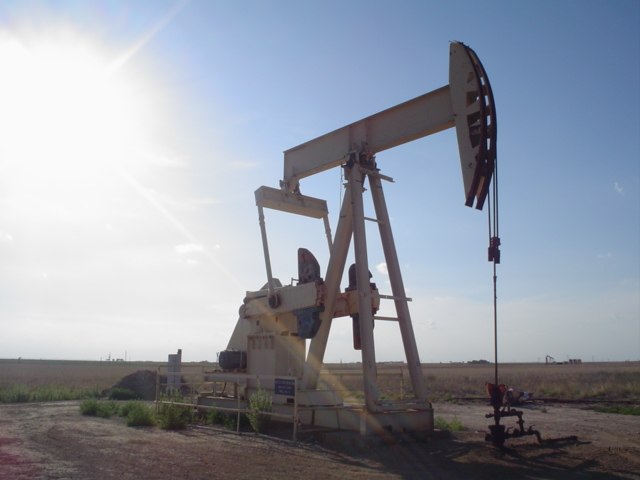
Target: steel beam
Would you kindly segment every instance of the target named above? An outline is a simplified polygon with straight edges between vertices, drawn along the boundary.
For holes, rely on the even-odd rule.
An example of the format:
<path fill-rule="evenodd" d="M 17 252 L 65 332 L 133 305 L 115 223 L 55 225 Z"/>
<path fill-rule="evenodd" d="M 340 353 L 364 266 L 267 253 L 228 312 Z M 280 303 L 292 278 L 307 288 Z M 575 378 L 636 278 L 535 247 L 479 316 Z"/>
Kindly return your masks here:
<path fill-rule="evenodd" d="M 360 165 L 356 163 L 355 165 L 346 169 L 346 177 L 350 186 L 351 206 L 353 210 L 353 233 L 358 299 L 359 321 L 363 374 L 363 380 L 365 403 L 369 412 L 379 411 L 379 391 L 377 387 L 377 370 L 373 329 L 374 323 L 371 301 L 370 274 L 369 273 L 363 198 L 365 176 L 363 175 Z"/>
<path fill-rule="evenodd" d="M 282 190 L 264 186 L 262 186 L 255 191 L 256 206 L 262 207 L 319 219 L 327 217 L 328 213 L 327 204 L 325 200 L 299 194 L 288 193 Z"/>
<path fill-rule="evenodd" d="M 304 368 L 302 385 L 304 389 L 311 390 L 316 389 L 325 353 L 336 303 L 345 266 L 353 230 L 353 220 L 350 196 L 350 187 L 347 183 L 346 190 L 334 239 L 331 246 L 331 253 L 325 279 L 325 295 L 324 310 L 321 314 L 321 325 L 315 337 L 311 340 Z"/>
<path fill-rule="evenodd" d="M 396 310 L 406 358 L 415 397 L 422 401 L 426 401 L 427 397 L 420 360 L 413 329 L 400 267 L 381 181 L 378 175 L 368 175 L 371 190 L 371 194 L 377 219 L 384 254 Z"/>
<path fill-rule="evenodd" d="M 448 85 L 410 100 L 294 147 L 284 152 L 284 166 L 283 187 L 290 192 L 297 191 L 300 179 L 337 166 L 345 162 L 351 152 L 364 151 L 373 154 L 449 128 L 454 127 L 454 118 Z"/>

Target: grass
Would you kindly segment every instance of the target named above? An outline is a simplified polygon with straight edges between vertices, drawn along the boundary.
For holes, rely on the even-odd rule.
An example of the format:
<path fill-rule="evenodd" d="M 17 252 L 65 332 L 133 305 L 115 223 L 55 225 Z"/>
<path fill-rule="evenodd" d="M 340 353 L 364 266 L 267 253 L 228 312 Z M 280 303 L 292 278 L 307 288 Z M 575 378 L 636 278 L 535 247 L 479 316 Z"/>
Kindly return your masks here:
<path fill-rule="evenodd" d="M 165 430 L 178 430 L 185 429 L 192 420 L 193 411 L 190 407 L 168 403 L 162 403 L 158 413 L 158 420 L 160 427 Z"/>
<path fill-rule="evenodd" d="M 617 414 L 637 416 L 640 416 L 640 406 L 620 405 L 614 405 L 610 406 L 596 406 L 591 409 L 593 410 L 602 413 Z"/>
<path fill-rule="evenodd" d="M 152 407 L 141 402 L 131 401 L 125 403 L 119 406 L 115 401 L 103 401 L 95 399 L 87 399 L 80 404 L 80 412 L 84 415 L 104 418 L 108 418 L 116 414 L 121 417 L 126 417 L 127 426 L 152 426 L 156 424 L 156 419 Z"/>
<path fill-rule="evenodd" d="M 449 421 L 446 420 L 441 417 L 436 417 L 434 420 L 434 425 L 436 429 L 455 432 L 464 430 L 465 428 L 458 418 L 456 417 Z"/>
<path fill-rule="evenodd" d="M 80 405 L 80 410 L 83 415 L 92 416 L 96 416 L 98 408 L 98 401 L 95 399 L 88 399 L 90 400 L 83 401 Z"/>
<path fill-rule="evenodd" d="M 272 411 L 272 397 L 265 389 L 258 389 L 249 397 L 249 412 L 247 415 L 249 422 L 253 430 L 258 433 L 264 432 L 270 422 L 271 416 L 266 413 Z"/>
<path fill-rule="evenodd" d="M 204 419 L 205 424 L 222 426 L 226 429 L 236 431 L 238 419 L 237 413 L 231 412 L 225 412 L 214 409 L 209 410 Z M 250 426 L 247 414 L 241 413 L 240 416 L 240 429 L 242 430 L 246 429 Z"/>
<path fill-rule="evenodd" d="M 110 402 L 99 402 L 96 415 L 102 418 L 109 418 L 113 415 L 117 413 L 117 406 L 114 402 L 108 401 Z"/>
<path fill-rule="evenodd" d="M 117 405 L 111 401 L 99 401 L 95 399 L 89 399 L 84 401 L 80 405 L 80 410 L 83 415 L 91 416 L 95 416 L 103 418 L 109 418 L 118 411 Z"/>
<path fill-rule="evenodd" d="M 128 402 L 129 404 L 126 416 L 128 426 L 154 426 L 156 423 L 156 418 L 152 407 L 140 402 Z"/>
<path fill-rule="evenodd" d="M 57 385 L 50 385 L 30 386 L 19 384 L 5 387 L 0 387 L 0 403 L 15 403 L 38 402 L 60 401 L 69 400 L 76 400 L 99 397 L 101 393 L 97 387 L 92 387 L 76 388 Z"/>
<path fill-rule="evenodd" d="M 214 409 L 208 411 L 206 416 L 205 423 L 211 425 L 224 425 L 225 419 L 228 415 L 221 411 Z"/>

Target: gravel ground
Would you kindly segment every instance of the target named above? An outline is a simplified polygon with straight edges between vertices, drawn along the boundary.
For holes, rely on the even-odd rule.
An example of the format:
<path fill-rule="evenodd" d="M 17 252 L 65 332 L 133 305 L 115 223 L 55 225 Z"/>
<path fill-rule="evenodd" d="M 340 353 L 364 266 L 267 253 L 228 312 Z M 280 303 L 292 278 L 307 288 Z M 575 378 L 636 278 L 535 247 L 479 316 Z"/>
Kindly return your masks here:
<path fill-rule="evenodd" d="M 312 479 L 539 479 L 640 479 L 640 417 L 597 413 L 575 405 L 539 405 L 525 409 L 524 420 L 540 431 L 545 442 L 539 446 L 533 436 L 509 441 L 502 451 L 484 441 L 484 432 L 489 421 L 483 417 L 489 408 L 479 404 L 435 404 L 436 417 L 449 421 L 456 419 L 464 426 L 464 430 L 423 442 L 371 446 L 338 451 L 316 444 L 298 443 L 246 434 L 241 435 L 211 428 L 196 427 L 180 432 L 166 432 L 155 427 L 129 428 L 121 418 L 105 419 L 81 416 L 77 401 L 40 404 L 0 405 L 0 480 L 39 479 L 208 479 L 212 478 L 255 479 L 297 478 Z M 578 441 L 560 440 L 571 435 L 578 436 Z"/>

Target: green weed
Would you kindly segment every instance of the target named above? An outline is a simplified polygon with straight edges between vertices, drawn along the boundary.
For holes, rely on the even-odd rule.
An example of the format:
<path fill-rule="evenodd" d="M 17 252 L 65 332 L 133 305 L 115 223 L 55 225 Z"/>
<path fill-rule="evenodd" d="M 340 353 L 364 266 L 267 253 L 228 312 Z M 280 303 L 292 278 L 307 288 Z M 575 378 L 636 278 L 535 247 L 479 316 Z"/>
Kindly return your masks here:
<path fill-rule="evenodd" d="M 188 424 L 192 421 L 192 410 L 190 407 L 168 403 L 163 403 L 160 407 L 158 417 L 160 428 L 167 430 L 180 430 L 186 428 Z"/>
<path fill-rule="evenodd" d="M 213 409 L 208 412 L 204 423 L 212 425 L 220 425 L 227 429 L 236 431 L 238 418 L 236 413 L 225 412 Z M 250 425 L 246 414 L 240 414 L 240 428 L 246 428 Z"/>
<path fill-rule="evenodd" d="M 83 415 L 92 416 L 97 416 L 103 418 L 108 418 L 112 415 L 118 411 L 117 405 L 113 402 L 107 402 L 99 401 L 95 399 L 87 399 L 80 404 L 80 410 Z"/>
<path fill-rule="evenodd" d="M 271 416 L 266 413 L 272 411 L 272 398 L 266 390 L 262 389 L 259 389 L 251 395 L 249 399 L 249 412 L 247 415 L 250 425 L 254 431 L 260 433 L 264 431 L 270 422 Z"/>
<path fill-rule="evenodd" d="M 89 399 L 84 401 L 80 405 L 80 410 L 83 415 L 93 416 L 97 416 L 98 405 L 98 401 L 95 399 Z"/>
<path fill-rule="evenodd" d="M 119 410 L 115 402 L 110 401 L 108 402 L 98 402 L 98 406 L 96 416 L 103 418 L 109 418 Z"/>
<path fill-rule="evenodd" d="M 3 403 L 24 403 L 30 401 L 31 395 L 29 388 L 23 385 L 15 385 L 0 389 L 0 401 Z"/>
<path fill-rule="evenodd" d="M 454 417 L 451 421 L 447 421 L 441 417 L 436 417 L 434 421 L 434 425 L 436 429 L 455 432 L 464 430 L 465 427 L 463 425 L 457 417 Z"/>
<path fill-rule="evenodd" d="M 593 410 L 601 413 L 620 414 L 625 415 L 640 416 L 640 406 L 620 405 L 614 405 L 610 406 L 597 406 L 592 408 Z"/>
<path fill-rule="evenodd" d="M 206 417 L 206 423 L 212 425 L 223 425 L 226 415 L 225 413 L 215 409 L 208 410 Z"/>
<path fill-rule="evenodd" d="M 30 387 L 25 385 L 12 385 L 12 386 L 0 388 L 0 403 L 7 403 L 45 402 L 54 401 L 74 400 L 99 397 L 100 393 L 96 387 L 88 388 L 72 388 L 56 385 L 43 385 Z"/>
<path fill-rule="evenodd" d="M 127 426 L 152 426 L 156 424 L 155 414 L 150 406 L 139 402 L 127 402 L 130 403 L 126 417 L 127 417 Z"/>
<path fill-rule="evenodd" d="M 129 413 L 130 410 L 135 407 L 135 405 L 140 402 L 130 400 L 120 405 L 117 412 L 119 417 L 127 417 Z"/>

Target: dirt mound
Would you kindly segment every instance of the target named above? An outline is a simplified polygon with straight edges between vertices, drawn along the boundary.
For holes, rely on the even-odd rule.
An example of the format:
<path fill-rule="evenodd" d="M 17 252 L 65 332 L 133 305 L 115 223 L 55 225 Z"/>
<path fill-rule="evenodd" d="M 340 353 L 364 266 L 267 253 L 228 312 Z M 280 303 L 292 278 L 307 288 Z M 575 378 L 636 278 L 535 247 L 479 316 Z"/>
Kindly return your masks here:
<path fill-rule="evenodd" d="M 133 391 L 140 399 L 147 400 L 155 400 L 156 390 L 157 373 L 149 370 L 139 370 L 126 376 L 116 383 L 112 388 L 121 388 Z"/>

